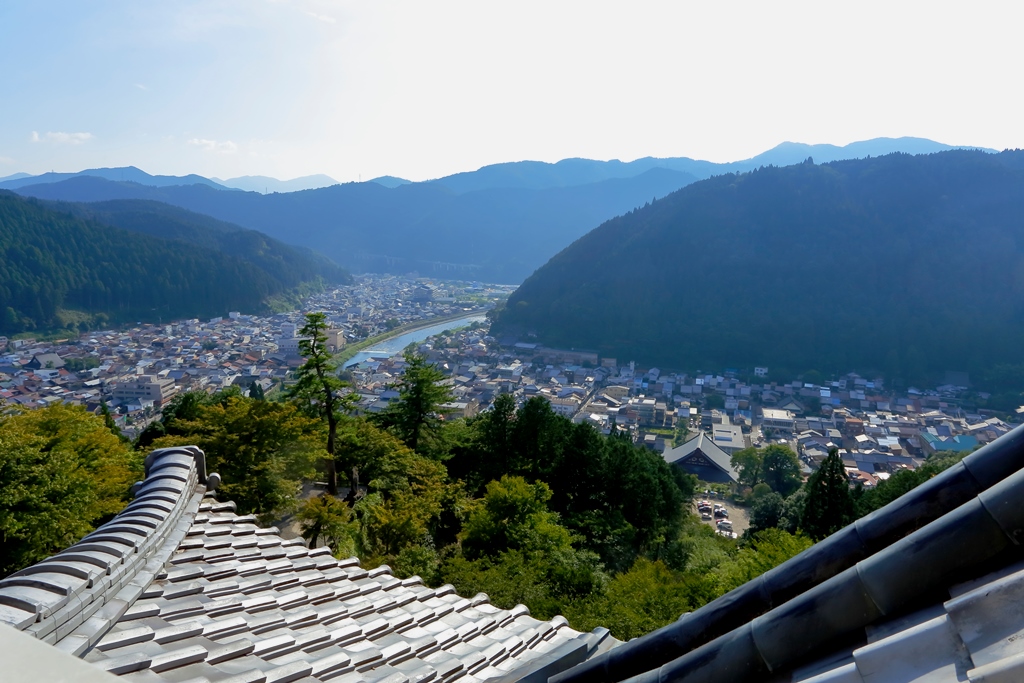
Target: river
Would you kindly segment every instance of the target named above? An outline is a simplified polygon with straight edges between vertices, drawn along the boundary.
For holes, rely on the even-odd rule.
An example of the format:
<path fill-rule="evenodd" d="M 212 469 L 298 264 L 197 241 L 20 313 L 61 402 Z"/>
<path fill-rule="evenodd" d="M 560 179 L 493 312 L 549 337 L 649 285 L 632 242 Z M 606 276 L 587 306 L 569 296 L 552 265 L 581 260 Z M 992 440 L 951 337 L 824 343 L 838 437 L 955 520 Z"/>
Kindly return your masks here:
<path fill-rule="evenodd" d="M 487 316 L 481 314 L 474 314 L 467 317 L 451 320 L 405 333 L 379 342 L 370 349 L 358 353 L 345 363 L 346 368 L 364 361 L 372 357 L 389 357 L 400 352 L 411 343 L 422 341 L 428 337 L 449 329 L 466 326 L 474 322 L 485 321 Z"/>

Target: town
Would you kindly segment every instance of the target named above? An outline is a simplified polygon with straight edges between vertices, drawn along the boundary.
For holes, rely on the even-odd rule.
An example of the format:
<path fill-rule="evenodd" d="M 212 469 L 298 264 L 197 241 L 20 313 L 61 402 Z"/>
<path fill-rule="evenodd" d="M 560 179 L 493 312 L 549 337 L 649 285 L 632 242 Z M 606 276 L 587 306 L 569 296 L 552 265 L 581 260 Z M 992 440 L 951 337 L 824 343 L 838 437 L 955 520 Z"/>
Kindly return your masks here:
<path fill-rule="evenodd" d="M 830 382 L 768 381 L 768 368 L 756 368 L 746 377 L 734 371 L 711 375 L 664 372 L 585 351 L 563 350 L 489 336 L 485 320 L 460 328 L 457 321 L 480 314 L 509 295 L 511 286 L 370 275 L 359 277 L 354 285 L 330 289 L 307 300 L 306 309 L 326 312 L 330 326 L 328 344 L 338 353 L 350 345 L 436 322 L 452 320 L 455 328 L 421 341 L 416 348 L 446 374 L 454 400 L 443 407 L 447 418 L 470 417 L 488 409 L 499 394 L 512 394 L 520 404 L 535 395 L 546 399 L 555 413 L 608 434 L 619 430 L 708 482 L 732 483 L 739 479 L 729 457 L 741 449 L 781 442 L 799 454 L 806 475 L 815 469 L 833 448 L 838 448 L 852 483 L 871 488 L 901 469 L 915 469 L 934 451 L 968 452 L 1008 432 L 1014 426 L 996 416 L 972 413 L 961 406 L 968 378 L 952 376 L 952 383 L 930 390 L 887 391 L 883 380 L 850 374 Z M 0 339 L 0 400 L 28 408 L 59 402 L 79 404 L 96 413 L 108 402 L 118 427 L 131 439 L 160 415 L 160 410 L 173 396 L 186 391 L 215 391 L 235 386 L 247 394 L 256 384 L 269 396 L 283 389 L 302 360 L 299 354 L 300 311 L 262 317 L 232 312 L 223 318 L 142 325 L 122 331 L 98 331 L 52 342 Z M 370 350 L 345 363 L 344 374 L 359 397 L 359 409 L 370 414 L 382 410 L 396 396 L 404 364 L 402 353 L 375 354 Z"/>

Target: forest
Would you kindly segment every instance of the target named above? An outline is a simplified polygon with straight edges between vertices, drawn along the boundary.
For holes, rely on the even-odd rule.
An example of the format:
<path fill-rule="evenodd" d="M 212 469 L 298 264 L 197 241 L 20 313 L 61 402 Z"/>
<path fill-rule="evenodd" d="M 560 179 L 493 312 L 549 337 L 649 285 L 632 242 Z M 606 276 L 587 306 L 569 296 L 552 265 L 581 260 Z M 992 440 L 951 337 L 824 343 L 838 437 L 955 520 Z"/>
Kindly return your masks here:
<path fill-rule="evenodd" d="M 259 232 L 160 202 L 147 200 L 113 200 L 93 203 L 50 202 L 46 204 L 56 210 L 99 223 L 168 240 L 184 242 L 239 258 L 256 266 L 273 277 L 285 288 L 292 288 L 319 278 L 329 283 L 346 284 L 352 280 L 348 272 L 327 258 L 307 248 L 292 246 Z"/>
<path fill-rule="evenodd" d="M 160 214 L 147 206 L 131 211 L 83 212 L 79 218 L 9 192 L 0 191 L 0 334 L 65 329 L 75 332 L 114 323 L 222 315 L 231 309 L 257 313 L 266 309 L 268 299 L 304 282 L 321 282 L 324 276 L 348 278 L 345 271 L 292 250 L 278 251 L 277 247 L 251 231 L 224 232 L 209 239 L 218 241 L 219 246 L 189 244 L 187 234 L 198 234 L 203 225 L 190 226 L 175 214 L 164 215 L 162 223 L 151 219 Z M 115 227 L 98 222 L 106 216 L 116 218 L 115 222 L 164 226 L 172 240 Z M 263 255 L 277 250 L 277 257 Z"/>
<path fill-rule="evenodd" d="M 450 399 L 440 370 L 410 352 L 397 399 L 381 414 L 356 415 L 331 362 L 318 346 L 323 322 L 304 328 L 306 361 L 288 391 L 272 402 L 255 389 L 245 395 L 238 387 L 212 394 L 190 392 L 176 396 L 134 445 L 125 443 L 104 416 L 61 405 L 31 411 L 9 410 L 0 419 L 0 576 L 65 547 L 125 505 L 129 483 L 139 477 L 142 456 L 155 447 L 195 443 L 206 452 L 208 468 L 223 476 L 218 497 L 236 502 L 239 512 L 256 514 L 262 524 L 295 525 L 311 545 L 329 545 L 337 557 L 358 556 L 367 568 L 387 563 L 399 577 L 418 575 L 431 587 L 450 582 L 463 595 L 485 592 L 495 604 L 508 609 L 522 602 L 540 619 L 563 613 L 576 629 L 606 626 L 620 639 L 636 637 L 668 623 L 783 562 L 844 525 L 909 490 L 953 461 L 939 458 L 920 471 L 894 477 L 873 492 L 851 491 L 836 453 L 804 484 L 794 454 L 783 447 L 736 454 L 743 477 L 739 494 L 752 504 L 752 530 L 739 540 L 719 535 L 693 514 L 692 502 L 699 483 L 620 432 L 607 436 L 555 414 L 545 400 L 535 397 L 518 406 L 510 395 L 500 395 L 492 409 L 470 419 L 446 419 L 441 406 Z M 303 482 L 326 481 L 326 486 L 302 497 Z M 340 480 L 332 496 L 332 472 Z"/>
<path fill-rule="evenodd" d="M 594 350 L 605 355 L 683 371 L 729 367 L 769 366 L 794 376 L 813 370 L 826 375 L 876 371 L 904 386 L 934 383 L 945 370 L 960 370 L 982 379 L 998 364 L 1016 364 L 1024 330 L 1024 152 L 950 151 L 916 157 L 902 154 L 817 165 L 811 161 L 783 168 L 766 167 L 742 174 L 727 174 L 700 181 L 646 206 L 606 222 L 559 253 L 525 281 L 495 318 L 493 332 L 559 347 Z"/>

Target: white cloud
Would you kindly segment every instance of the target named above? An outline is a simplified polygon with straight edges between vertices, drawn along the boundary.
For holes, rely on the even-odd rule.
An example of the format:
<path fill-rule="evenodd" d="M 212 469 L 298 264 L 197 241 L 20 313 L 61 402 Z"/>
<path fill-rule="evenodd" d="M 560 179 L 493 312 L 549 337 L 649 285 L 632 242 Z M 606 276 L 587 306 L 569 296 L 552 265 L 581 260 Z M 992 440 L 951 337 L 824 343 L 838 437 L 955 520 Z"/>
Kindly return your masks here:
<path fill-rule="evenodd" d="M 91 140 L 95 137 L 92 133 L 84 132 L 69 133 L 63 132 L 47 132 L 41 136 L 37 131 L 32 131 L 30 138 L 31 142 L 36 143 L 43 142 L 55 144 L 62 144 L 79 145 Z"/>
<path fill-rule="evenodd" d="M 142 84 L 137 83 L 133 85 L 138 89 L 145 91 L 148 91 L 149 89 L 148 87 Z"/>
<path fill-rule="evenodd" d="M 237 144 L 231 141 L 220 141 L 208 139 L 193 138 L 187 141 L 189 145 L 197 146 L 206 151 L 224 154 L 232 154 L 236 152 L 238 148 Z"/>
<path fill-rule="evenodd" d="M 4 156 L 0 156 L 0 164 L 5 165 L 10 165 L 14 163 L 15 163 L 13 158 Z"/>

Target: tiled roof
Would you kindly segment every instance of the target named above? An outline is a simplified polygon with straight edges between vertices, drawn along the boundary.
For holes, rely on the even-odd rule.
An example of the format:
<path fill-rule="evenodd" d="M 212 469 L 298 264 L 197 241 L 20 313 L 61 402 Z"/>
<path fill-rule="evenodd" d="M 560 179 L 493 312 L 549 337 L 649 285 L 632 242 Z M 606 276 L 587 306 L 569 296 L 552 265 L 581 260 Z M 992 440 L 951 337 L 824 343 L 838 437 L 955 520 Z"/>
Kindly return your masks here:
<path fill-rule="evenodd" d="M 11 626 L 130 681 L 274 682 L 339 680 L 402 683 L 473 681 L 500 676 L 540 680 L 618 644 L 603 628 L 586 634 L 571 630 L 562 616 L 546 622 L 533 619 L 523 605 L 507 611 L 491 605 L 484 593 L 470 599 L 457 596 L 451 586 L 429 589 L 416 577 L 402 580 L 392 576 L 387 566 L 363 570 L 356 559 L 335 560 L 327 548 L 307 549 L 301 539 L 284 540 L 276 528 L 260 528 L 253 517 L 236 515 L 234 503 L 221 503 L 206 495 L 220 482 L 217 474 L 206 475 L 204 454 L 196 447 L 154 450 L 146 459 L 147 475 L 131 504 L 122 513 L 67 550 L 0 581 L 0 631 Z"/>
<path fill-rule="evenodd" d="M 606 683 L 628 680 L 632 683 L 775 681 L 847 683 L 933 681 L 1012 682 L 1024 680 L 1024 504 L 1024 428 L 1020 426 L 914 490 L 750 582 L 683 617 L 679 621 L 554 676 L 554 683 Z"/>
<path fill-rule="evenodd" d="M 738 472 L 732 465 L 730 456 L 702 431 L 698 431 L 698 435 L 675 448 L 667 450 L 662 454 L 664 459 L 668 464 L 673 464 L 684 459 L 698 451 L 703 455 L 720 470 L 734 481 L 738 481 Z"/>

